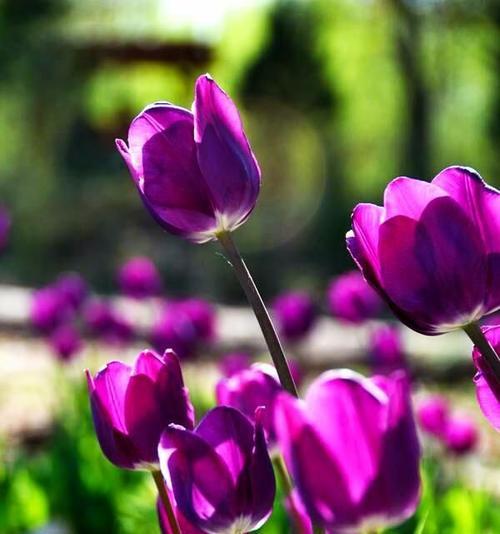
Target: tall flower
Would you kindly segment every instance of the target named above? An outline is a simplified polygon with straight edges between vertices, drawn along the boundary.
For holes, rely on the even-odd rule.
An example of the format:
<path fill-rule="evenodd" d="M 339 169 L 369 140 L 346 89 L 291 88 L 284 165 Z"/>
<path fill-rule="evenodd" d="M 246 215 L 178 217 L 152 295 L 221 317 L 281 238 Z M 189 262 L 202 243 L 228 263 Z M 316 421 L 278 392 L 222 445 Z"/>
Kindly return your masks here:
<path fill-rule="evenodd" d="M 449 451 L 457 455 L 463 455 L 474 451 L 478 443 L 479 437 L 477 428 L 474 422 L 469 417 L 455 415 L 448 420 L 446 431 L 443 437 L 444 444 L 445 444 Z"/>
<path fill-rule="evenodd" d="M 355 271 L 350 271 L 339 276 L 331 281 L 327 293 L 328 302 L 330 313 L 335 317 L 343 321 L 351 323 L 358 324 L 375 317 L 380 311 L 382 304 L 380 297 L 375 292 L 367 283 L 359 272 Z"/>
<path fill-rule="evenodd" d="M 159 447 L 160 466 L 168 486 L 172 488 L 178 509 L 188 521 L 209 534 L 250 532 L 262 526 L 271 514 L 275 492 L 275 481 L 272 465 L 267 450 L 261 422 L 257 415 L 255 427 L 248 418 L 236 409 L 229 407 L 216 407 L 206 414 L 193 432 L 177 425 L 170 425 L 162 435 Z"/>
<path fill-rule="evenodd" d="M 348 249 L 370 284 L 383 296 L 399 319 L 418 332 L 429 335 L 435 335 L 466 326 L 500 307 L 500 192 L 486 185 L 478 173 L 472 169 L 454 166 L 445 169 L 429 183 L 405 177 L 396 178 L 386 187 L 383 207 L 370 204 L 360 204 L 353 210 L 352 229 L 347 235 Z"/>
<path fill-rule="evenodd" d="M 144 204 L 158 223 L 168 231 L 197 243 L 201 243 L 215 239 L 219 232 L 233 231 L 247 219 L 254 207 L 260 188 L 260 171 L 245 134 L 237 108 L 230 98 L 209 75 L 203 75 L 196 81 L 195 96 L 192 112 L 165 102 L 157 102 L 145 108 L 131 123 L 128 134 L 128 145 L 122 140 L 116 140 L 116 146 L 128 166 Z"/>
<path fill-rule="evenodd" d="M 281 393 L 275 403 L 275 430 L 288 468 L 296 484 L 300 498 L 314 523 L 336 532 L 347 531 L 398 523 L 411 515 L 416 509 L 420 492 L 419 465 L 420 451 L 410 401 L 410 394 L 407 380 L 400 374 L 369 380 L 351 370 L 327 371 L 311 384 L 304 400 L 298 400 L 286 393 Z"/>
<path fill-rule="evenodd" d="M 477 372 L 474 378 L 478 403 L 484 415 L 495 429 L 500 431 L 500 379 L 492 372 L 490 367 L 486 363 L 478 348 L 474 346 L 473 353 L 473 358 Z M 483 331 L 487 339 L 497 352 L 500 350 L 500 325 L 488 328 L 484 328 Z"/>
<path fill-rule="evenodd" d="M 182 375 L 178 359 L 172 351 L 167 351 L 162 358 L 152 351 L 144 350 L 138 357 L 132 367 L 118 361 L 111 362 L 93 378 L 87 370 L 88 387 L 95 429 L 103 454 L 114 464 L 121 468 L 158 470 L 158 442 L 163 431 L 172 422 L 192 429 L 194 416 L 187 390 L 184 386 Z"/>

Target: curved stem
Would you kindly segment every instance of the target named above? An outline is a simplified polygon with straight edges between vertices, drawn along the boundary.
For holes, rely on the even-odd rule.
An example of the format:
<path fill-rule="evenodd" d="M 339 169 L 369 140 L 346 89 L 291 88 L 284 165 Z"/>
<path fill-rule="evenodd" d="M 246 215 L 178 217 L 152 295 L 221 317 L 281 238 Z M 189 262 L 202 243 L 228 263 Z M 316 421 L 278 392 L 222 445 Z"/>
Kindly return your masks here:
<path fill-rule="evenodd" d="M 473 322 L 463 327 L 463 329 L 468 336 L 481 353 L 485 361 L 500 383 L 500 358 L 485 336 L 477 322 Z"/>
<path fill-rule="evenodd" d="M 294 396 L 298 398 L 298 393 L 279 339 L 266 308 L 248 269 L 235 244 L 229 232 L 219 232 L 217 237 L 227 255 L 242 288 L 251 306 L 258 321 L 282 386 L 287 391 Z"/>
<path fill-rule="evenodd" d="M 155 482 L 161 502 L 165 510 L 167 517 L 168 521 L 172 534 L 181 534 L 181 530 L 174 512 L 168 493 L 166 489 L 164 480 L 161 471 L 152 471 L 152 476 Z"/>

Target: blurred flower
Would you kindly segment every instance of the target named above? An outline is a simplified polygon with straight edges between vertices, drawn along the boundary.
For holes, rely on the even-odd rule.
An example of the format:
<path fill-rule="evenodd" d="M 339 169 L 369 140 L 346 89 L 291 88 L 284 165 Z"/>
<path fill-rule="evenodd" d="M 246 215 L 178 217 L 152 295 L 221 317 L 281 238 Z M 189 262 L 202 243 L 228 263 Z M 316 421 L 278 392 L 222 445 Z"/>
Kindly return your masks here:
<path fill-rule="evenodd" d="M 11 224 L 11 218 L 9 213 L 5 207 L 0 207 L 0 251 L 3 251 L 7 246 L 10 234 Z"/>
<path fill-rule="evenodd" d="M 83 343 L 80 335 L 77 329 L 73 326 L 69 324 L 63 324 L 55 329 L 48 338 L 49 344 L 54 352 L 64 361 L 70 360 L 82 347 Z"/>
<path fill-rule="evenodd" d="M 417 417 L 420 427 L 427 433 L 440 438 L 444 435 L 449 415 L 449 406 L 447 400 L 443 397 L 439 395 L 431 395 L 419 402 L 417 406 Z"/>
<path fill-rule="evenodd" d="M 285 506 L 294 527 L 293 532 L 296 534 L 313 534 L 313 527 L 311 521 L 296 489 L 294 488 L 290 494 L 285 497 Z"/>
<path fill-rule="evenodd" d="M 473 359 L 477 372 L 474 378 L 478 403 L 484 415 L 496 430 L 500 430 L 500 381 L 492 371 L 489 365 L 487 365 L 478 349 L 474 346 L 473 353 Z M 488 341 L 498 354 L 500 350 L 500 326 L 496 326 L 482 329 Z"/>
<path fill-rule="evenodd" d="M 280 446 L 302 502 L 313 522 L 333 532 L 367 530 L 398 523 L 413 514 L 418 504 L 420 493 L 419 463 L 420 451 L 411 406 L 409 386 L 404 374 L 396 373 L 390 377 L 377 377 L 371 380 L 349 370 L 327 371 L 311 384 L 304 400 L 299 400 L 286 393 L 280 393 L 275 402 L 275 428 Z"/>
<path fill-rule="evenodd" d="M 258 407 L 263 406 L 268 409 L 262 414 L 262 422 L 270 443 L 275 441 L 272 413 L 274 401 L 278 393 L 283 391 L 274 367 L 264 363 L 254 363 L 249 368 L 244 369 L 228 378 L 223 378 L 216 384 L 216 398 L 219 405 L 231 406 L 238 409 L 252 420 Z"/>
<path fill-rule="evenodd" d="M 228 377 L 238 373 L 243 370 L 248 368 L 251 364 L 252 359 L 248 353 L 233 352 L 235 353 L 229 353 L 223 356 L 219 359 L 218 366 L 223 376 Z"/>
<path fill-rule="evenodd" d="M 193 428 L 194 414 L 187 390 L 184 386 L 182 375 L 178 359 L 172 351 L 167 351 L 162 358 L 152 351 L 146 350 L 141 352 L 132 367 L 118 361 L 111 362 L 93 378 L 87 370 L 88 387 L 95 429 L 103 454 L 116 466 L 129 469 L 158 469 L 158 444 L 162 431 L 171 423 L 180 424 L 187 428 Z"/>
<path fill-rule="evenodd" d="M 215 335 L 216 313 L 213 306 L 207 301 L 200 298 L 190 298 L 174 304 L 176 313 L 187 315 L 194 327 L 200 340 L 205 341 L 209 341 L 213 339 Z"/>
<path fill-rule="evenodd" d="M 373 330 L 370 335 L 369 342 L 369 352 L 374 370 L 374 373 L 388 374 L 399 369 L 406 369 L 407 365 L 404 354 L 400 332 L 397 327 L 389 325 L 383 325 Z"/>
<path fill-rule="evenodd" d="M 344 321 L 357 324 L 377 316 L 381 309 L 382 305 L 381 300 L 374 290 L 371 288 L 360 273 L 356 271 L 352 271 L 343 274 L 332 280 L 328 288 L 327 293 L 329 308 L 332 315 L 337 318 Z"/>
<path fill-rule="evenodd" d="M 443 436 L 443 440 L 447 448 L 455 454 L 460 455 L 472 452 L 476 447 L 478 440 L 478 434 L 476 426 L 472 420 L 463 416 L 453 416 L 448 419 L 445 432 Z"/>
<path fill-rule="evenodd" d="M 172 424 L 163 432 L 158 449 L 162 473 L 173 491 L 177 507 L 185 517 L 203 531 L 212 533 L 249 532 L 263 525 L 272 512 L 275 489 L 274 473 L 265 442 L 260 416 L 256 416 L 255 428 L 247 417 L 234 408 L 220 406 L 209 411 L 193 432 Z"/>
<path fill-rule="evenodd" d="M 290 372 L 295 383 L 297 387 L 301 387 L 300 386 L 303 380 L 303 372 L 302 367 L 298 361 L 287 356 L 287 361 Z"/>
<path fill-rule="evenodd" d="M 131 324 L 108 303 L 102 300 L 97 299 L 93 299 L 85 306 L 83 316 L 85 324 L 90 334 L 96 337 L 103 342 L 113 345 L 122 345 L 128 343 L 134 339 L 135 333 Z M 169 347 L 165 346 L 159 352 L 163 353 Z"/>
<path fill-rule="evenodd" d="M 204 534 L 205 531 L 198 528 L 188 521 L 184 516 L 177 506 L 173 504 L 173 492 L 167 489 L 170 501 L 173 505 L 174 512 L 181 532 L 181 534 Z M 161 501 L 158 497 L 156 505 L 159 523 L 162 534 L 174 534 L 169 523 L 167 514 Z"/>
<path fill-rule="evenodd" d="M 87 284 L 81 275 L 77 273 L 63 273 L 58 277 L 53 286 L 61 295 L 69 307 L 78 310 L 84 302 L 88 294 L 88 289 Z"/>
<path fill-rule="evenodd" d="M 146 207 L 157 222 L 168 231 L 198 244 L 215 239 L 220 231 L 233 231 L 247 219 L 255 205 L 260 188 L 260 171 L 245 134 L 236 106 L 208 74 L 199 77 L 196 83 L 192 112 L 165 102 L 157 102 L 147 107 L 132 121 L 128 134 L 128 145 L 122 140 L 117 140 L 116 145 L 131 173 L 140 195 Z"/>
<path fill-rule="evenodd" d="M 160 353 L 168 348 L 172 348 L 181 359 L 189 358 L 194 355 L 200 339 L 196 327 L 188 314 L 180 312 L 175 304 L 166 305 L 159 318 L 153 326 L 150 335 L 150 342 Z"/>
<path fill-rule="evenodd" d="M 352 218 L 352 231 L 347 234 L 348 249 L 370 284 L 380 292 L 401 321 L 418 332 L 429 335 L 436 335 L 465 326 L 500 307 L 500 263 L 497 258 L 500 251 L 500 192 L 487 186 L 475 170 L 463 167 L 449 167 L 436 176 L 431 183 L 404 177 L 396 178 L 385 188 L 384 207 L 368 204 L 360 204 L 355 208 Z"/>
<path fill-rule="evenodd" d="M 122 265 L 118 272 L 118 282 L 121 292 L 130 297 L 138 299 L 143 299 L 155 296 L 160 293 L 162 286 L 160 275 L 153 261 L 146 257 L 134 257 Z"/>
<path fill-rule="evenodd" d="M 58 326 L 72 318 L 72 313 L 67 304 L 66 300 L 59 290 L 53 287 L 48 286 L 34 292 L 32 297 L 30 309 L 30 320 L 33 326 L 42 333 L 49 334 Z"/>
<path fill-rule="evenodd" d="M 273 301 L 272 306 L 274 317 L 277 323 L 277 327 L 284 338 L 290 340 L 298 340 L 307 334 L 313 325 L 316 317 L 316 312 L 314 304 L 312 300 L 307 293 L 300 291 L 292 291 L 279 296 Z"/>

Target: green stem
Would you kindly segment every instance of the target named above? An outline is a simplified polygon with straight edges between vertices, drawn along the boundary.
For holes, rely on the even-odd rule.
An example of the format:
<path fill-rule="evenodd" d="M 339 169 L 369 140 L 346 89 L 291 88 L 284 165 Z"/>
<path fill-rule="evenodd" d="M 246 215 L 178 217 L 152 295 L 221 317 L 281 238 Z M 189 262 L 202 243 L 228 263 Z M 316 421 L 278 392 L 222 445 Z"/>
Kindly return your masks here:
<path fill-rule="evenodd" d="M 463 327 L 463 329 L 480 352 L 484 358 L 485 361 L 495 376 L 500 382 L 500 358 L 485 336 L 477 322 L 473 322 Z"/>
<path fill-rule="evenodd" d="M 281 454 L 278 453 L 272 456 L 272 461 L 284 492 L 285 497 L 289 496 L 293 489 L 292 482 L 285 464 L 283 458 Z"/>
<path fill-rule="evenodd" d="M 165 510 L 169 524 L 172 534 L 181 534 L 181 530 L 177 521 L 168 493 L 166 489 L 164 480 L 161 471 L 152 471 L 152 476 L 157 487 L 159 496 Z"/>
<path fill-rule="evenodd" d="M 258 321 L 282 386 L 287 391 L 294 396 L 298 397 L 297 389 L 294 382 L 281 344 L 263 301 L 252 278 L 250 273 L 233 240 L 230 232 L 220 232 L 217 237 L 227 255 L 242 288 L 251 306 Z"/>

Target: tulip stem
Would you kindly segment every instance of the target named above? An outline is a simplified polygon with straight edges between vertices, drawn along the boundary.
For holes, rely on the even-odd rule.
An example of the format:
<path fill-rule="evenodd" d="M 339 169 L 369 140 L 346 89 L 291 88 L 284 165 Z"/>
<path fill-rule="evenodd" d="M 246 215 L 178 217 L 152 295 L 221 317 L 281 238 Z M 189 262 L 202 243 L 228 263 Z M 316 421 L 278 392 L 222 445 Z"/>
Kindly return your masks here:
<path fill-rule="evenodd" d="M 249 271 L 234 242 L 229 232 L 224 231 L 218 233 L 217 237 L 227 255 L 242 288 L 251 306 L 258 321 L 270 353 L 280 381 L 283 388 L 295 397 L 298 397 L 298 393 L 279 339 L 263 301 Z"/>
<path fill-rule="evenodd" d="M 167 491 L 166 489 L 164 480 L 161 471 L 152 471 L 152 476 L 156 485 L 160 499 L 166 513 L 168 521 L 172 534 L 182 534 Z"/>
<path fill-rule="evenodd" d="M 500 381 L 500 358 L 485 336 L 477 322 L 473 322 L 463 327 L 463 329 L 468 336 L 481 353 L 485 361 L 499 381 Z"/>

